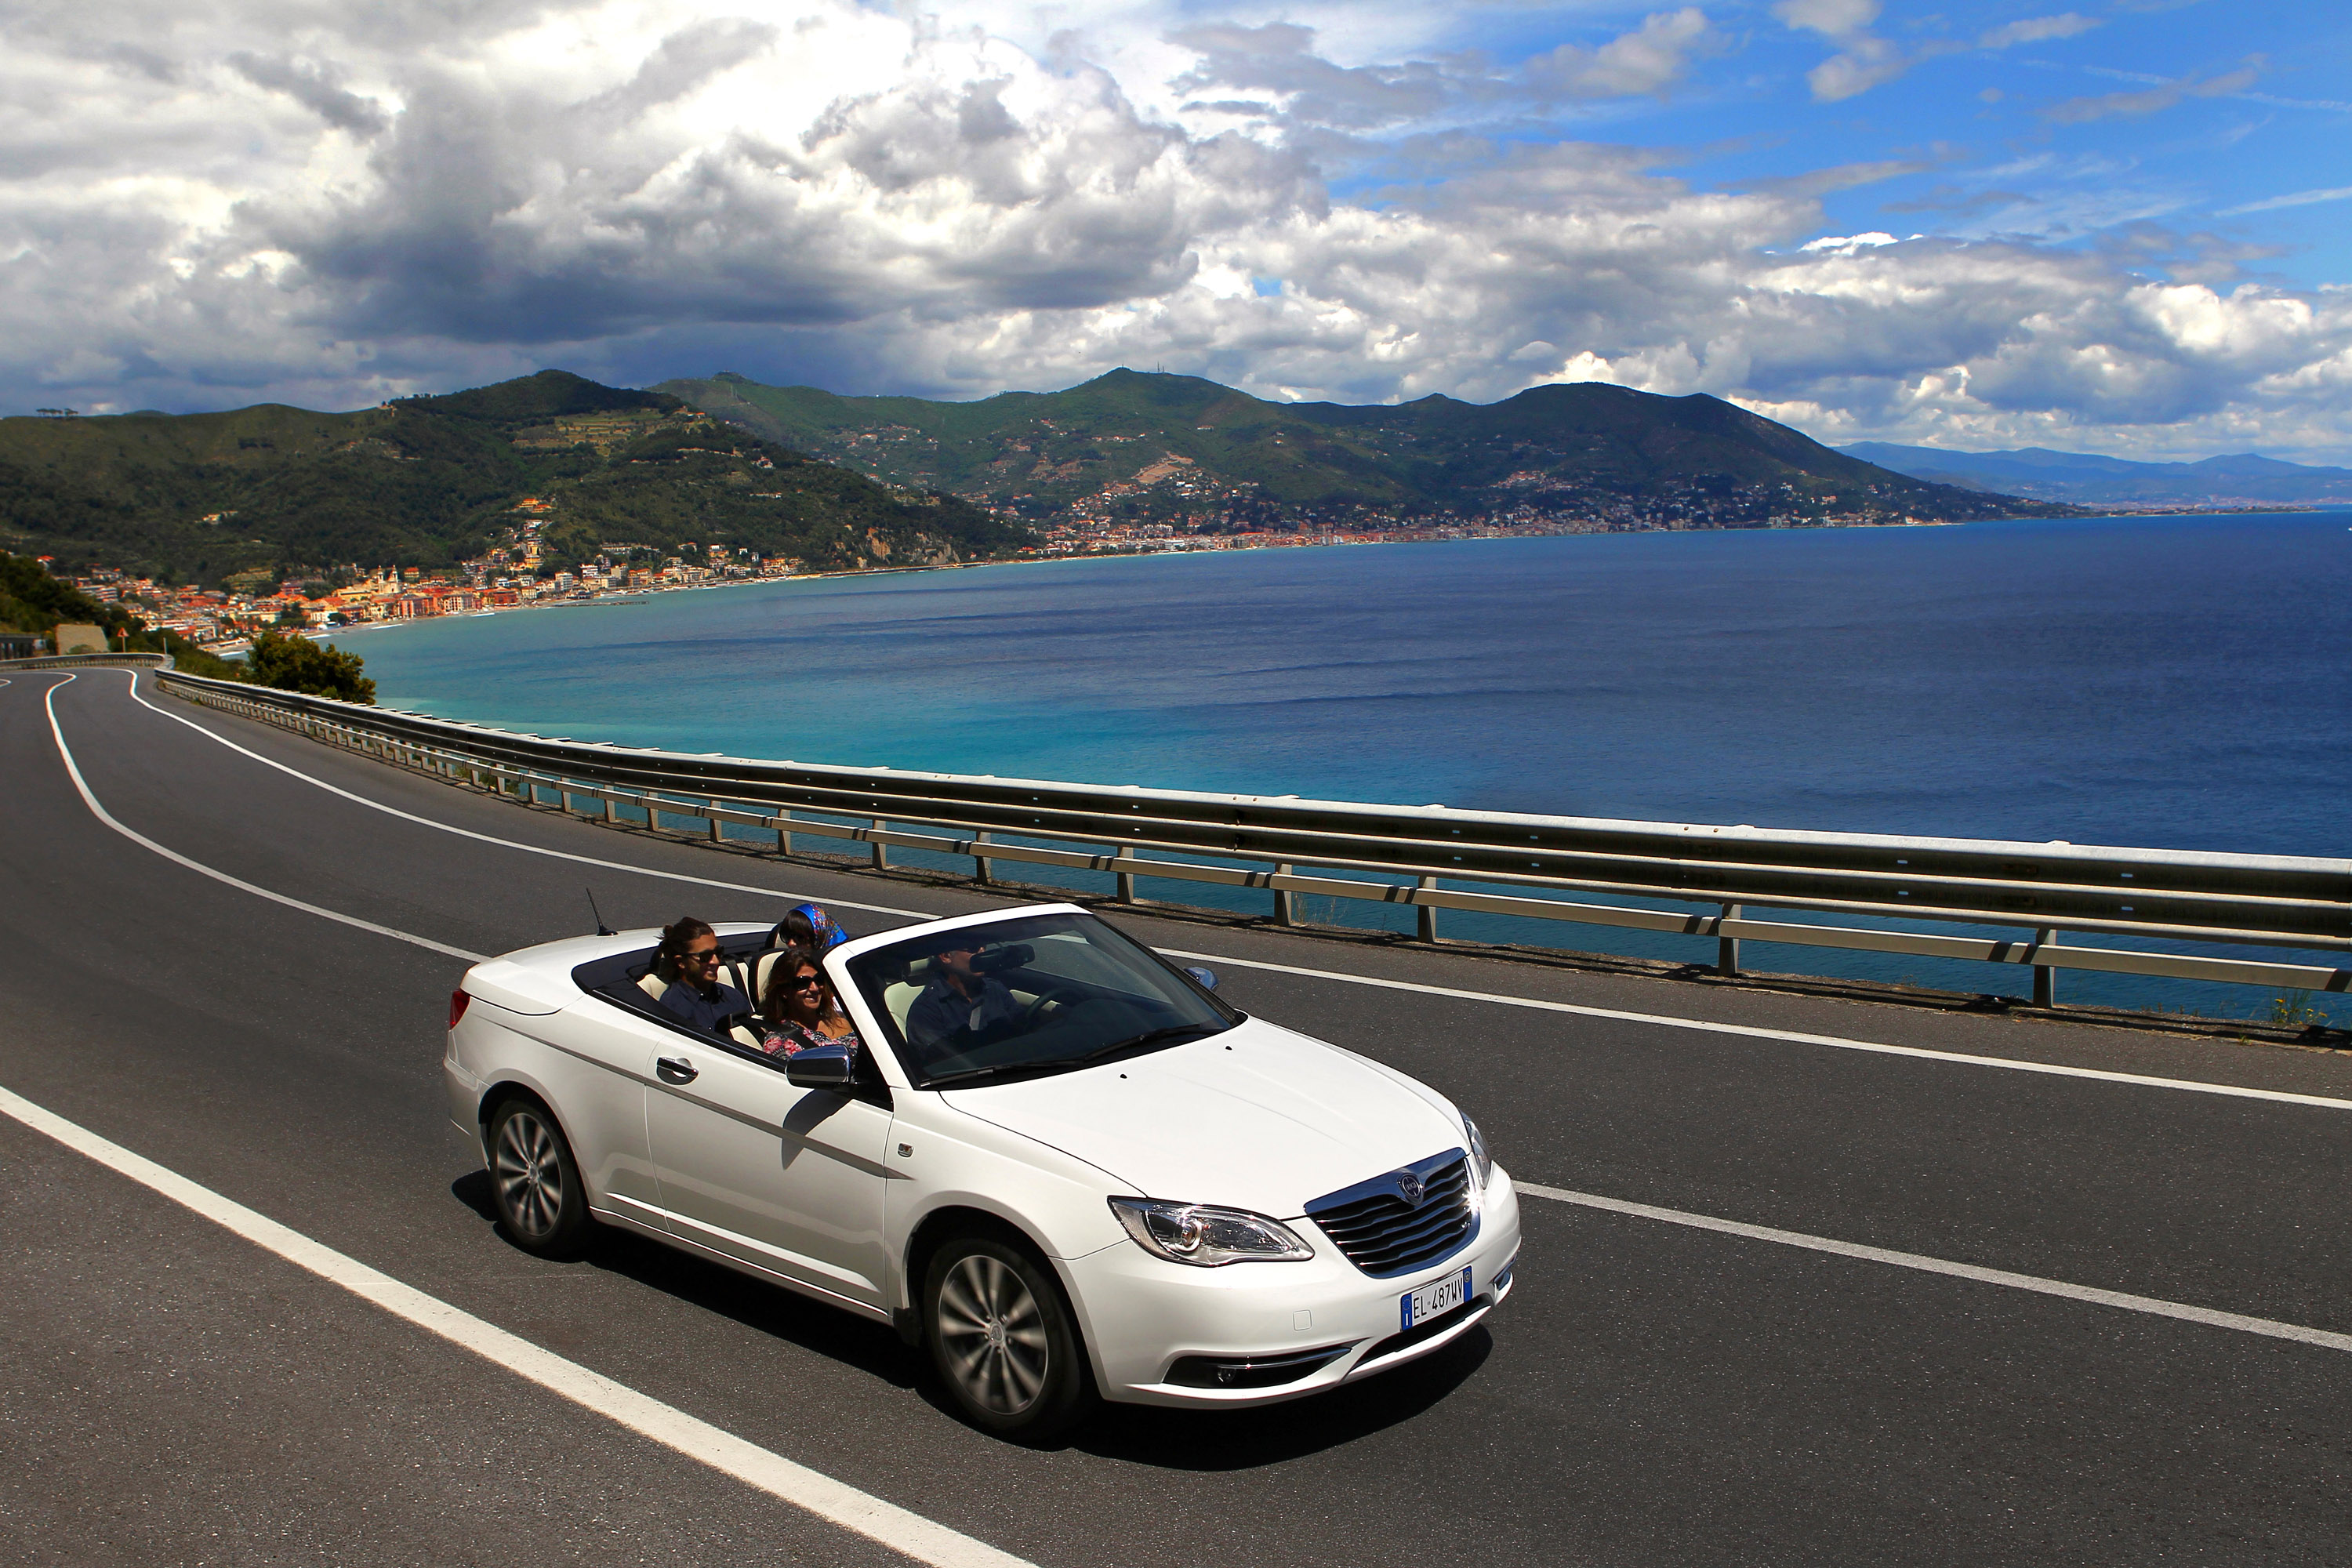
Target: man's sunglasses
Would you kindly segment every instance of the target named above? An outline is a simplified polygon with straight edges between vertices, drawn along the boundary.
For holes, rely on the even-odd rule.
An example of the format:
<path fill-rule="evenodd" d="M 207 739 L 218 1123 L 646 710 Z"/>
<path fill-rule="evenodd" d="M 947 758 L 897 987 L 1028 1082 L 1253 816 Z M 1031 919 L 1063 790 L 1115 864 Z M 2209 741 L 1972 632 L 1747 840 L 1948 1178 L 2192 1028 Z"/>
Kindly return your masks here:
<path fill-rule="evenodd" d="M 697 952 L 689 951 L 680 955 L 681 961 L 691 963 L 714 963 L 719 961 L 722 956 L 720 950 L 715 949 Z"/>

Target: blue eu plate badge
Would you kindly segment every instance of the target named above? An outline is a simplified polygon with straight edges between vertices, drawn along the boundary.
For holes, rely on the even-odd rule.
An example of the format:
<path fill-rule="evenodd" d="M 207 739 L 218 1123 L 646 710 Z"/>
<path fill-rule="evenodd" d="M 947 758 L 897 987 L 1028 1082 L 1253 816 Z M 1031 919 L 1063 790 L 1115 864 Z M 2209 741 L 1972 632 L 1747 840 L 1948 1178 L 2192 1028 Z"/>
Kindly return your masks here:
<path fill-rule="evenodd" d="M 1401 1329 L 1409 1331 L 1434 1318 L 1461 1306 L 1470 1299 L 1472 1268 L 1465 1267 L 1457 1273 L 1423 1285 L 1403 1294 L 1400 1301 Z"/>

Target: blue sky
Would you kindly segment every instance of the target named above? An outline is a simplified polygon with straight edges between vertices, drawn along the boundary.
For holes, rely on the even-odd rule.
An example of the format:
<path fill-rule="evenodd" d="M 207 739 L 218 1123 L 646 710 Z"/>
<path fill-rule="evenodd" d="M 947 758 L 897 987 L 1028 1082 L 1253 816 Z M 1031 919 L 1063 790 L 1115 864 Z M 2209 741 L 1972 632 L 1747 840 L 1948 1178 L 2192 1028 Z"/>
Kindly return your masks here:
<path fill-rule="evenodd" d="M 104 7 L 0 8 L 0 407 L 216 408 L 268 399 L 341 407 L 559 365 L 631 384 L 725 369 L 846 390 L 965 396 L 1068 384 L 1123 363 L 1192 371 L 1272 397 L 1495 399 L 1543 382 L 1589 380 L 1728 398 L 1827 440 L 1890 439 L 1977 449 L 2030 444 L 2161 458 L 2252 449 L 2305 461 L 2352 461 L 2352 8 L 2219 0 L 1917 5 L 1885 0 L 1474 5 L 1197 4 L 870 5 L 849 0 L 127 0 Z"/>
<path fill-rule="evenodd" d="M 2099 25 L 2076 34 L 1990 49 L 1971 45 L 2051 7 L 2012 5 L 1888 10 L 1874 31 L 1917 61 L 1895 80 L 1832 102 L 1816 100 L 1802 79 L 1821 63 L 1827 40 L 1759 20 L 1738 57 L 1710 62 L 1688 98 L 1645 117 L 1644 138 L 1664 133 L 1704 147 L 1685 167 L 1695 177 L 1720 183 L 1780 176 L 1863 159 L 1930 164 L 1927 168 L 1827 196 L 1823 204 L 1830 228 L 1985 237 L 2010 232 L 2078 245 L 2149 223 L 2272 253 L 2255 259 L 2260 270 L 2307 288 L 2352 279 L 2352 6 L 2251 6 L 2207 4 L 2062 12 Z"/>

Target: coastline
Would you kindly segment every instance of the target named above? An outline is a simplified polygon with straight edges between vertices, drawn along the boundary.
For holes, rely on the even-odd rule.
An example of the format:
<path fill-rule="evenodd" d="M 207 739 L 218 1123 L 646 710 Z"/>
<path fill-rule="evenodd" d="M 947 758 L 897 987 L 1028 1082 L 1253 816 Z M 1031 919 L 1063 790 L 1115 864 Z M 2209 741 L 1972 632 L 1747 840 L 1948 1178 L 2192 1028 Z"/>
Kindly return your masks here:
<path fill-rule="evenodd" d="M 1293 542 L 1297 535 L 1234 535 L 1215 537 L 1253 540 L 1246 543 L 1224 543 L 1210 549 L 1118 548 L 1051 555 L 855 568 L 712 583 L 632 589 L 618 595 L 563 598 L 444 616 L 366 622 L 339 627 L 302 628 L 298 634 L 311 641 L 458 620 L 563 608 L 621 607 L 648 604 L 664 595 L 824 581 L 1010 567 L 1057 565 L 1096 561 L 1152 557 L 1196 557 L 1274 551 L 1520 541 L 1546 537 L 1637 537 L 1670 533 L 1783 533 L 1968 528 L 1971 520 L 1906 519 L 1889 523 L 1842 522 L 1798 526 L 1771 524 L 1751 529 L 1691 529 L 1494 531 L 1452 534 L 1316 539 Z M 2086 511 L 2083 518 L 1979 520 L 1975 521 L 2091 521 L 2121 519 L 2248 517 L 2311 514 L 2348 509 L 2315 503 L 2288 505 Z"/>

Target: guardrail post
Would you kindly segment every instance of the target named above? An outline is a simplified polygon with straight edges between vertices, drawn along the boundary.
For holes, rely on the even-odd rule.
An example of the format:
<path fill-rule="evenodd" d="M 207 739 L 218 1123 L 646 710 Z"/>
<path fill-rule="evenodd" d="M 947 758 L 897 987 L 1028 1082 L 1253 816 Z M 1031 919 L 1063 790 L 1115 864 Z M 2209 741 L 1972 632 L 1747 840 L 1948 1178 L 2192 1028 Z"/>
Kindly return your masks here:
<path fill-rule="evenodd" d="M 1416 906 L 1418 938 L 1422 942 L 1435 943 L 1438 940 L 1438 910 L 1433 904 L 1421 903 Z M 1423 876 L 1418 879 L 1418 889 L 1425 890 L 1434 890 L 1438 880 L 1433 876 Z"/>
<path fill-rule="evenodd" d="M 1119 902 L 1129 904 L 1136 902 L 1134 872 L 1120 869 L 1115 873 L 1116 898 Z M 1115 852 L 1114 862 L 1128 858 L 1124 849 Z"/>
<path fill-rule="evenodd" d="M 887 868 L 887 846 L 877 838 L 870 841 L 870 863 L 872 868 L 877 869 Z M 881 819 L 872 819 L 871 827 L 877 833 L 886 829 L 887 824 Z"/>
<path fill-rule="evenodd" d="M 1717 973 L 1727 977 L 1736 977 L 1739 973 L 1740 957 L 1738 938 L 1718 936 Z M 1720 905 L 1722 921 L 1737 921 L 1742 917 L 1742 906 L 1736 904 Z"/>
<path fill-rule="evenodd" d="M 1274 921 L 1276 925 L 1287 927 L 1297 924 L 1295 895 L 1286 889 L 1276 889 Z M 1286 877 L 1294 873 L 1294 866 L 1288 863 L 1277 863 L 1276 869 L 1276 877 Z"/>
<path fill-rule="evenodd" d="M 716 813 L 721 808 L 722 803 L 714 797 L 708 803 L 712 813 L 709 819 L 709 837 L 712 843 L 723 842 L 723 824 Z"/>
<path fill-rule="evenodd" d="M 2056 1006 L 2054 980 L 2055 966 L 2036 963 L 2033 967 L 2033 985 L 2032 1003 L 2036 1007 L 2052 1008 Z M 2055 943 L 2057 933 L 2053 928 L 2041 928 L 2036 930 L 2035 945 L 2036 949 Z"/>
<path fill-rule="evenodd" d="M 776 845 L 778 855 L 788 856 L 793 853 L 793 832 L 789 826 L 780 826 L 776 831 Z M 785 807 L 777 814 L 782 821 L 789 823 L 792 818 L 791 808 Z"/>
<path fill-rule="evenodd" d="M 610 825 L 618 822 L 618 810 L 616 801 L 608 794 L 602 798 L 604 821 Z"/>
<path fill-rule="evenodd" d="M 992 881 L 992 859 L 985 855 L 974 854 L 975 880 L 982 885 L 987 885 Z M 983 845 L 992 842 L 991 833 L 986 830 L 980 830 L 974 834 L 974 843 Z"/>

